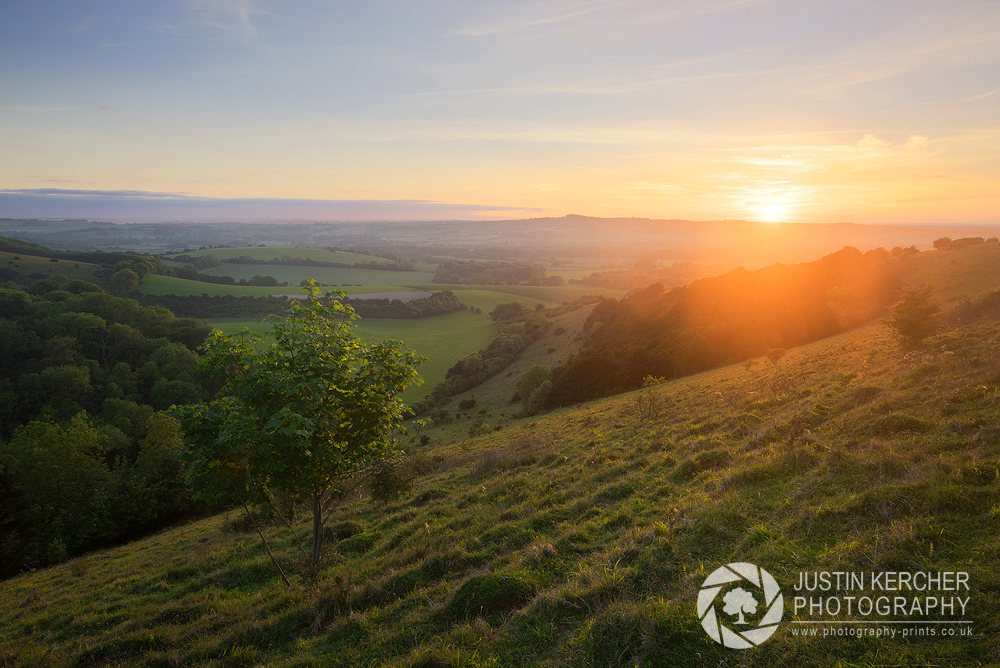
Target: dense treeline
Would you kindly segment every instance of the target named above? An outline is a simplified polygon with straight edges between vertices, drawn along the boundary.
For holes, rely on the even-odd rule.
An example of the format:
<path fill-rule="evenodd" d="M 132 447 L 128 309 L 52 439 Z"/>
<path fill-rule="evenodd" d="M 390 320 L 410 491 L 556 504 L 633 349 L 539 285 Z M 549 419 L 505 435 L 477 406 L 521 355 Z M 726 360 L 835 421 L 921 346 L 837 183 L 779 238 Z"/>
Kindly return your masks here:
<path fill-rule="evenodd" d="M 994 243 L 998 242 L 998 237 L 992 237 L 985 239 L 982 237 L 967 237 L 956 239 L 952 239 L 948 237 L 941 237 L 933 242 L 934 247 L 939 250 L 958 250 L 970 246 L 979 245 L 985 243 Z"/>
<path fill-rule="evenodd" d="M 433 293 L 427 297 L 404 302 L 398 299 L 343 299 L 363 318 L 387 318 L 414 319 L 435 316 L 465 310 L 466 306 L 449 290 Z"/>
<path fill-rule="evenodd" d="M 582 351 L 566 364 L 553 370 L 553 384 L 546 403 L 552 406 L 564 405 L 642 386 L 644 376 L 677 377 L 763 354 L 767 349 L 791 347 L 825 337 L 870 320 L 892 302 L 898 286 L 889 267 L 890 254 L 882 248 L 863 254 L 855 248 L 847 248 L 814 262 L 795 265 L 777 265 L 753 272 L 740 268 L 722 276 L 701 279 L 687 286 L 666 291 L 660 283 L 635 291 L 621 300 L 606 299 L 597 305 L 588 319 L 589 337 Z"/>
<path fill-rule="evenodd" d="M 212 284 L 229 285 L 237 285 L 236 280 L 230 276 L 219 276 L 201 273 L 193 269 L 185 267 L 171 267 L 166 271 L 167 275 L 179 278 Z M 275 286 L 278 281 L 275 280 Z"/>
<path fill-rule="evenodd" d="M 436 283 L 479 285 L 563 285 L 564 279 L 558 276 L 546 277 L 544 266 L 536 263 L 520 262 L 501 262 L 495 261 L 481 262 L 473 260 L 469 261 L 446 261 L 439 265 L 432 280 Z"/>
<path fill-rule="evenodd" d="M 171 457 L 179 445 L 176 421 L 160 412 L 172 404 L 205 399 L 211 390 L 197 368 L 198 356 L 193 352 L 211 329 L 195 319 L 179 319 L 163 307 L 144 307 L 133 300 L 115 297 L 91 282 L 44 279 L 24 288 L 11 282 L 0 287 L 0 436 L 8 442 L 0 446 L 0 576 L 9 576 L 22 569 L 55 562 L 92 548 L 108 545 L 163 526 L 194 511 L 179 465 Z"/>
<path fill-rule="evenodd" d="M 203 318 L 264 316 L 281 312 L 288 308 L 289 303 L 286 297 L 220 296 L 180 296 L 170 294 L 166 295 L 143 295 L 138 299 L 145 305 L 165 307 L 178 316 Z M 390 318 L 411 319 L 441 315 L 461 310 L 466 308 L 451 291 L 436 292 L 428 297 L 406 302 L 396 299 L 345 299 L 360 316 L 371 318 Z"/>

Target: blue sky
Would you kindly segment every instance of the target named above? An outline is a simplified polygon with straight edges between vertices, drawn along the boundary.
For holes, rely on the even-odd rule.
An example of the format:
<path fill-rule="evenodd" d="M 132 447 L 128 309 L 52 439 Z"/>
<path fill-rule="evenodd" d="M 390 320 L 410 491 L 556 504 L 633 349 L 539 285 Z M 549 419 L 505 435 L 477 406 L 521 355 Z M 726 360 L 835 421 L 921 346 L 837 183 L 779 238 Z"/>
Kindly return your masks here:
<path fill-rule="evenodd" d="M 175 193 L 190 198 L 423 202 L 404 215 L 435 217 L 443 210 L 478 218 L 572 213 L 661 217 L 881 222 L 1000 222 L 1000 2 L 979 1 L 775 2 L 761 0 L 477 2 L 196 2 L 0 2 L 0 216 L 16 202 L 78 199 L 82 210 L 96 197 L 52 193 L 50 189 Z"/>

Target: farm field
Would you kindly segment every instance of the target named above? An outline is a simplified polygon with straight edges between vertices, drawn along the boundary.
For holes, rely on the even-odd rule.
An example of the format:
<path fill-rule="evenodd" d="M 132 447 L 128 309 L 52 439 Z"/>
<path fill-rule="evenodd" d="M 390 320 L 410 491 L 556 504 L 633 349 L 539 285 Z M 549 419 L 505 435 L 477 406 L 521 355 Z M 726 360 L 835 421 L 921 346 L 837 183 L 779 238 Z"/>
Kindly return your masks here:
<path fill-rule="evenodd" d="M 557 306 L 586 295 L 601 295 L 611 297 L 619 297 L 625 294 L 624 291 L 586 286 L 478 286 L 435 284 L 425 284 L 423 285 L 412 285 L 408 287 L 431 291 L 450 290 L 464 303 L 468 306 L 480 308 L 484 314 L 488 313 L 500 303 L 519 301 L 529 305 L 542 303 L 547 307 Z"/>
<path fill-rule="evenodd" d="M 174 294 L 179 296 L 208 294 L 213 295 L 256 296 L 267 296 L 273 294 L 301 295 L 298 284 L 283 287 L 223 285 L 159 275 L 149 275 L 143 279 L 138 288 L 144 294 L 157 295 Z M 350 294 L 360 294 L 378 292 L 391 292 L 411 289 L 397 284 L 372 284 L 362 286 L 340 287 L 335 288 Z"/>
<path fill-rule="evenodd" d="M 20 253 L 0 252 L 0 268 L 7 267 L 12 269 L 21 274 L 29 275 L 36 273 L 50 275 L 61 274 L 71 280 L 80 279 L 91 281 L 95 281 L 94 270 L 101 268 L 97 265 L 82 262 L 50 259 L 51 258 L 27 255 Z"/>
<path fill-rule="evenodd" d="M 402 340 L 405 344 L 427 358 L 418 369 L 424 381 L 423 385 L 409 388 L 402 396 L 404 402 L 412 403 L 421 399 L 438 383 L 444 380 L 446 370 L 464 357 L 488 345 L 495 335 L 495 329 L 491 320 L 486 315 L 475 315 L 470 310 L 438 316 L 418 319 L 359 319 L 356 334 L 368 343 L 390 339 Z M 263 334 L 267 328 L 259 319 L 219 318 L 210 321 L 212 325 L 230 335 L 244 326 Z"/>
<path fill-rule="evenodd" d="M 286 282 L 293 286 L 298 286 L 301 281 L 307 278 L 311 278 L 328 285 L 358 284 L 365 285 L 402 285 L 429 282 L 433 277 L 433 272 L 397 271 L 370 269 L 289 266 L 279 265 L 258 265 L 223 263 L 215 267 L 200 271 L 206 274 L 220 276 L 230 276 L 236 280 L 249 279 L 256 275 L 269 275 L 275 277 L 279 283 Z"/>
<path fill-rule="evenodd" d="M 245 256 L 260 260 L 274 260 L 288 256 L 327 262 L 333 262 L 349 264 L 375 262 L 381 264 L 386 264 L 392 262 L 387 259 L 364 254 L 333 251 L 322 249 L 302 247 L 276 247 L 272 246 L 256 247 L 233 247 L 198 249 L 183 254 L 193 257 L 202 257 L 208 255 L 221 259 Z"/>

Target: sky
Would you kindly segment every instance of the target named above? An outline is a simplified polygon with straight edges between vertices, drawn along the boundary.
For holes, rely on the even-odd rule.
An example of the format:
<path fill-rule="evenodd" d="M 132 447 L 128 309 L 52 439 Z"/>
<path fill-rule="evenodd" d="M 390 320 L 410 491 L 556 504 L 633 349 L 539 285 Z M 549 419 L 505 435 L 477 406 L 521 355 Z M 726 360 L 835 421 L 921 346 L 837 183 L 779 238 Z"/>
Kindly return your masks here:
<path fill-rule="evenodd" d="M 777 222 L 1000 223 L 1000 0 L 631 0 L 406 0 L 300 0 L 0 1 L 0 216 L 190 219 L 219 217 L 336 219 L 501 219 L 572 214 L 706 220 L 733 218 Z"/>

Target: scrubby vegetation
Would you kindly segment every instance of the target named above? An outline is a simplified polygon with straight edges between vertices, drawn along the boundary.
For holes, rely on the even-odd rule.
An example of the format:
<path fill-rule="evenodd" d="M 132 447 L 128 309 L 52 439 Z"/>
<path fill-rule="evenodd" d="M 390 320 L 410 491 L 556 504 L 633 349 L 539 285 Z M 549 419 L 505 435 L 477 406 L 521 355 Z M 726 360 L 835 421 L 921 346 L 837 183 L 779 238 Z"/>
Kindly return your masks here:
<path fill-rule="evenodd" d="M 139 299 L 142 304 L 166 307 L 179 316 L 211 319 L 270 315 L 289 309 L 288 297 L 218 295 L 208 296 L 189 295 L 183 296 L 169 295 L 142 295 Z M 426 297 L 405 302 L 398 299 L 384 299 L 344 298 L 345 303 L 349 303 L 358 314 L 365 318 L 388 318 L 409 319 L 429 317 L 465 310 L 466 306 L 450 291 L 444 290 Z"/>
<path fill-rule="evenodd" d="M 558 286 L 563 284 L 564 279 L 558 276 L 547 277 L 544 265 L 535 263 L 521 262 L 481 262 L 473 260 L 465 261 L 456 260 L 443 262 L 438 266 L 433 279 L 434 283 L 474 285 L 527 285 L 536 286 L 543 285 Z"/>

